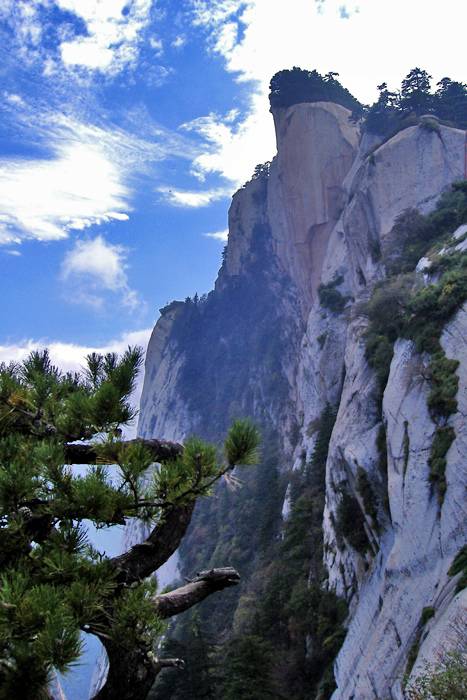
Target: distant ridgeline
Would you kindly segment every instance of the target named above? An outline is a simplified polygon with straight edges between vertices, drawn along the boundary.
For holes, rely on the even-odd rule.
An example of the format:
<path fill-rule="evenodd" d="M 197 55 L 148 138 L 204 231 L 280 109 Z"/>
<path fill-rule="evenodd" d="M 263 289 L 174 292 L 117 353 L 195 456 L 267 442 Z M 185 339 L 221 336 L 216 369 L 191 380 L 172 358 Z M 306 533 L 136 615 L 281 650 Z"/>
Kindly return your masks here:
<path fill-rule="evenodd" d="M 446 125 L 467 130 L 467 84 L 454 81 L 447 77 L 438 82 L 436 92 L 431 89 L 431 77 L 426 71 L 419 68 L 412 69 L 402 82 L 400 90 L 393 92 L 389 90 L 385 82 L 378 86 L 379 99 L 371 106 L 362 105 L 336 78 L 339 73 L 331 72 L 323 76 L 315 70 L 309 71 L 295 67 L 290 70 L 283 70 L 275 74 L 271 80 L 269 97 L 271 108 L 288 107 L 299 103 L 325 101 L 337 103 L 352 111 L 352 119 L 356 121 L 363 119 L 362 130 L 385 137 L 391 136 L 401 129 L 417 124 L 422 115 L 431 115 L 443 121 Z M 435 123 L 431 128 L 436 129 Z"/>

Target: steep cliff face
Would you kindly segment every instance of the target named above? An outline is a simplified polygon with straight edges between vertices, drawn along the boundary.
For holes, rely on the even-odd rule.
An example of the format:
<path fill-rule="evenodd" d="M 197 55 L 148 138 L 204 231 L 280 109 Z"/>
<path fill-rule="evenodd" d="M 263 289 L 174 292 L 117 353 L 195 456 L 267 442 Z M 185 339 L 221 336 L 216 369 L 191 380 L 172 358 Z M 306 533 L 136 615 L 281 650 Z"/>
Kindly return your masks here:
<path fill-rule="evenodd" d="M 278 153 L 272 164 L 234 196 L 229 216 L 229 241 L 215 290 L 199 302 L 174 303 L 163 309 L 148 348 L 139 431 L 142 436 L 181 440 L 194 431 L 217 441 L 234 415 L 251 415 L 263 428 L 266 455 L 256 477 L 244 484 L 243 512 L 222 486 L 215 506 L 200 504 L 181 554 L 181 568 L 216 563 L 221 553 L 244 572 L 246 593 L 239 599 L 232 594 L 223 613 L 215 606 L 209 610 L 226 632 L 233 627 L 237 634 L 249 629 L 248 617 L 261 586 L 256 572 L 264 571 L 265 539 L 277 540 L 290 510 L 290 483 L 306 464 L 312 464 L 317 442 L 316 426 L 328 404 L 337 411 L 326 463 L 325 504 L 322 523 L 326 579 L 318 584 L 335 592 L 349 603 L 346 638 L 336 660 L 334 700 L 403 698 L 402 682 L 415 642 L 420 649 L 412 674 L 427 660 L 435 659 L 437 647 L 448 644 L 453 621 L 465 614 L 465 592 L 456 593 L 456 581 L 447 572 L 466 537 L 464 506 L 467 396 L 467 312 L 460 310 L 446 326 L 440 342 L 447 357 L 459 360 L 458 410 L 449 419 L 456 436 L 446 456 L 446 493 L 441 507 L 429 478 L 429 460 L 436 427 L 428 407 L 429 359 L 409 340 L 397 340 L 383 396 L 366 357 L 365 334 L 368 322 L 362 306 L 386 272 L 380 252 L 393 243 L 395 219 L 407 208 L 429 213 L 452 182 L 464 178 L 464 131 L 440 125 L 435 131 L 413 125 L 375 148 L 349 118 L 351 113 L 341 106 L 321 101 L 274 110 Z M 345 504 L 357 509 L 351 536 L 339 524 Z M 436 612 L 421 636 L 420 618 L 425 607 Z M 303 658 L 311 655 L 312 637 Z"/>

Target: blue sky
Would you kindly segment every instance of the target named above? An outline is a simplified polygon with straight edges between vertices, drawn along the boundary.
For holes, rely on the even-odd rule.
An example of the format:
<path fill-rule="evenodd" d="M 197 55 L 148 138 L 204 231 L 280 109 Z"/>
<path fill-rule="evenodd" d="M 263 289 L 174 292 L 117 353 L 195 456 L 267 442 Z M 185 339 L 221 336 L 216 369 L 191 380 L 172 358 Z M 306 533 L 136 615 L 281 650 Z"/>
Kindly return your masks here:
<path fill-rule="evenodd" d="M 48 344 L 63 367 L 76 366 L 88 348 L 121 349 L 129 342 L 145 343 L 161 306 L 170 300 L 208 291 L 214 283 L 224 242 L 231 193 L 249 178 L 255 165 L 273 157 L 276 145 L 266 96 L 269 79 L 276 70 L 295 65 L 339 72 L 341 81 L 364 103 L 374 100 L 376 84 L 385 80 L 394 88 L 415 64 L 429 69 L 436 81 L 446 75 L 459 80 L 465 79 L 466 60 L 458 48 L 464 44 L 465 6 L 460 0 L 445 0 L 444 4 L 396 0 L 244 0 L 0 0 L 0 266 L 0 359 L 19 358 L 32 346 Z"/>

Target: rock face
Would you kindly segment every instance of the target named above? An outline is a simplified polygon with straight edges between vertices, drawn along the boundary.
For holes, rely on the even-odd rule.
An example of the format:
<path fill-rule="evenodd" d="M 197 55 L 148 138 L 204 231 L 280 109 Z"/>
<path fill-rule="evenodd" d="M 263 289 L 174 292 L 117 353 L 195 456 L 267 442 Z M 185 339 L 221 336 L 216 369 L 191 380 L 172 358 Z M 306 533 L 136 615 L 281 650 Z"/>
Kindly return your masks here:
<path fill-rule="evenodd" d="M 326 503 L 323 517 L 324 555 L 328 577 L 326 585 L 349 602 L 348 633 L 336 660 L 334 700 L 403 699 L 402 681 L 424 607 L 434 607 L 435 615 L 425 628 L 413 674 L 435 656 L 439 646 L 449 644 L 449 630 L 465 613 L 465 597 L 455 593 L 455 580 L 446 573 L 466 539 L 465 480 L 467 441 L 467 311 L 460 311 L 444 330 L 442 344 L 447 357 L 459 360 L 458 412 L 450 418 L 457 435 L 447 455 L 447 492 L 441 509 L 429 481 L 428 459 L 435 428 L 427 408 L 426 357 L 419 355 L 410 341 L 397 341 L 381 408 L 374 375 L 365 358 L 364 334 L 367 322 L 360 307 L 385 272 L 379 251 L 391 238 L 395 218 L 409 207 L 428 213 L 451 183 L 464 177 L 464 131 L 442 126 L 435 132 L 416 126 L 407 128 L 368 154 L 368 145 L 344 107 L 325 102 L 298 105 L 274 111 L 278 152 L 269 169 L 245 185 L 233 198 L 229 219 L 229 241 L 214 292 L 201 302 L 174 303 L 163 309 L 148 348 L 139 431 L 142 436 L 181 440 L 194 430 L 217 441 L 234 415 L 251 415 L 276 442 L 278 471 L 285 475 L 311 457 L 315 441 L 312 427 L 328 403 L 338 408 L 326 466 Z M 336 517 L 344 487 L 359 503 L 369 547 L 362 555 L 336 531 Z M 346 303 L 339 313 L 319 304 L 318 286 L 331 283 Z M 356 482 L 363 472 L 377 498 L 377 521 L 366 512 Z M 381 469 L 381 448 L 377 441 L 384 425 L 387 469 Z M 216 532 L 207 535 L 207 551 L 216 552 Z M 285 519 L 290 509 L 288 499 L 281 511 Z M 191 562 L 189 551 L 182 549 L 181 557 Z M 265 473 L 263 490 L 270 488 Z"/>

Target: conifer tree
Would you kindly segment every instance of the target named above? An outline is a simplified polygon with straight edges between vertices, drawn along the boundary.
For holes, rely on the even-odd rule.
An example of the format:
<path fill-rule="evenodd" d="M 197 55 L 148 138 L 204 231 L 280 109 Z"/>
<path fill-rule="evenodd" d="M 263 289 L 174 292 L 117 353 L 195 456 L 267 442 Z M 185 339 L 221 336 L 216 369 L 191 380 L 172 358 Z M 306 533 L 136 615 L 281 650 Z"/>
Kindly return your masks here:
<path fill-rule="evenodd" d="M 0 367 L 0 698 L 48 698 L 48 686 L 55 671 L 65 672 L 80 658 L 82 633 L 96 635 L 104 645 L 109 659 L 108 678 L 97 699 L 144 700 L 162 667 L 181 667 L 183 660 L 159 658 L 157 645 L 166 619 L 191 607 L 213 593 L 238 583 L 240 575 L 230 567 L 201 572 L 179 589 L 158 595 L 153 573 L 173 554 L 187 530 L 197 497 L 207 495 L 215 483 L 237 465 L 255 464 L 259 433 L 247 420 L 236 421 L 228 433 L 221 459 L 215 447 L 194 437 L 187 440 L 184 446 L 159 440 L 121 440 L 121 428 L 136 415 L 129 401 L 142 359 L 141 350 L 129 348 L 120 359 L 116 354 L 89 354 L 84 374 L 62 374 L 51 362 L 48 352 L 33 352 L 23 364 Z M 100 528 L 121 525 L 136 515 L 153 526 L 146 540 L 113 559 L 103 555 L 88 543 L 85 520 Z M 88 465 L 77 473 L 75 465 Z"/>
<path fill-rule="evenodd" d="M 431 111 L 433 104 L 433 100 L 430 90 L 431 86 L 430 81 L 432 77 L 426 71 L 416 67 L 411 70 L 402 82 L 401 89 L 401 107 L 403 111 L 409 113 L 413 112 L 418 116 Z"/>

